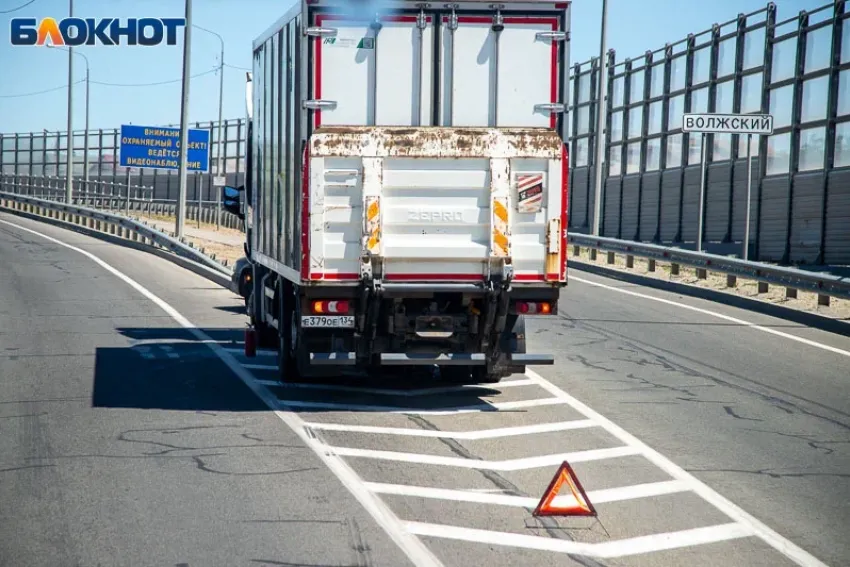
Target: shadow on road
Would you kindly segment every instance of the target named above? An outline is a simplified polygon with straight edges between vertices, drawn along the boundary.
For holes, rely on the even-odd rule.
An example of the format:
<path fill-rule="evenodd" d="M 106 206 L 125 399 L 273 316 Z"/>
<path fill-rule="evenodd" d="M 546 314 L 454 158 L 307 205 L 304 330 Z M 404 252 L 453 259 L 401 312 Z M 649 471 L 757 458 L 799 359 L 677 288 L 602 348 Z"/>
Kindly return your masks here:
<path fill-rule="evenodd" d="M 231 305 L 217 306 L 215 309 L 226 312 L 231 313 L 245 315 L 246 313 L 246 309 L 244 305 L 241 304 L 237 305 Z"/>
<path fill-rule="evenodd" d="M 267 407 L 233 373 L 212 350 L 185 328 L 122 328 L 118 331 L 136 344 L 128 348 L 97 348 L 92 403 L 93 407 L 152 409 L 223 412 L 269 411 Z M 453 384 L 440 380 L 430 368 L 389 368 L 368 375 L 344 374 L 303 384 L 277 384 L 276 356 L 260 356 L 249 359 L 241 355 L 242 330 L 217 328 L 201 331 L 234 356 L 238 362 L 266 385 L 281 401 L 281 406 L 301 412 L 377 412 L 403 409 L 436 411 L 472 407 L 480 411 L 497 411 L 495 407 L 482 398 L 500 393 L 498 385 L 452 388 Z M 411 392 L 422 388 L 441 388 L 433 392 Z"/>

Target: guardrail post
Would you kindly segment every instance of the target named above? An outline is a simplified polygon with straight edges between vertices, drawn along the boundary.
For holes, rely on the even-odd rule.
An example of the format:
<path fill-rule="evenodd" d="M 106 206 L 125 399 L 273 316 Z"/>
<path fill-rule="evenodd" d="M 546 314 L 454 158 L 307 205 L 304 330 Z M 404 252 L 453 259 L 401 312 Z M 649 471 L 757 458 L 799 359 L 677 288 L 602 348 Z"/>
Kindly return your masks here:
<path fill-rule="evenodd" d="M 765 282 L 758 282 L 758 293 L 761 294 L 767 293 L 769 290 L 769 285 Z"/>
<path fill-rule="evenodd" d="M 608 252 L 607 255 L 607 263 L 610 264 L 614 264 L 615 262 L 615 253 L 613 252 Z"/>
<path fill-rule="evenodd" d="M 680 265 L 677 263 L 671 263 L 671 275 L 679 275 L 680 271 Z"/>
<path fill-rule="evenodd" d="M 581 254 L 581 247 L 577 245 L 573 245 L 573 255 L 576 256 L 580 256 Z M 229 225 L 229 222 L 226 222 L 226 225 Z M 225 219 L 225 221 L 229 221 L 229 219 Z"/>
<path fill-rule="evenodd" d="M 830 304 L 830 296 L 821 294 L 819 294 L 818 297 L 818 305 L 828 307 Z"/>
<path fill-rule="evenodd" d="M 797 289 L 789 287 L 787 287 L 786 290 L 786 298 L 789 299 L 797 299 L 798 295 L 798 293 Z"/>
<path fill-rule="evenodd" d="M 727 274 L 726 279 L 726 285 L 729 289 L 730 288 L 736 287 L 737 283 L 737 278 L 736 276 L 731 274 Z"/>
<path fill-rule="evenodd" d="M 592 261 L 596 261 L 597 259 L 597 252 L 598 252 L 595 248 L 591 248 L 590 251 L 590 260 Z"/>
<path fill-rule="evenodd" d="M 632 255 L 627 255 L 626 258 L 626 267 L 629 268 L 633 268 L 634 266 L 634 256 Z"/>
<path fill-rule="evenodd" d="M 696 277 L 699 279 L 707 279 L 707 269 L 703 268 L 696 268 L 695 271 Z"/>

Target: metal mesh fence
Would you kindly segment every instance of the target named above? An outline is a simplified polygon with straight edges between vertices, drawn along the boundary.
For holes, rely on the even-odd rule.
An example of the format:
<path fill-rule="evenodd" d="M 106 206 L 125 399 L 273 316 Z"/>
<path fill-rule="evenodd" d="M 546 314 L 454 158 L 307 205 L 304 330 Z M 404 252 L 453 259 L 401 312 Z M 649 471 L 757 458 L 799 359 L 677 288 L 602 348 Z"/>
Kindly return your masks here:
<path fill-rule="evenodd" d="M 607 81 L 604 140 L 601 234 L 611 237 L 692 247 L 697 237 L 702 150 L 700 134 L 682 134 L 683 113 L 773 113 L 776 131 L 771 137 L 752 138 L 754 195 L 751 204 L 751 258 L 769 261 L 804 263 L 850 263 L 850 25 L 844 0 L 840 0 L 780 21 L 773 2 L 757 12 L 745 14 L 634 59 L 617 60 L 615 52 L 608 52 L 603 78 Z M 706 136 L 707 179 L 704 218 L 704 248 L 710 252 L 737 253 L 744 236 L 747 170 L 746 136 L 716 134 Z M 570 231 L 590 232 L 594 211 L 595 135 L 599 62 L 595 60 L 572 67 Z"/>

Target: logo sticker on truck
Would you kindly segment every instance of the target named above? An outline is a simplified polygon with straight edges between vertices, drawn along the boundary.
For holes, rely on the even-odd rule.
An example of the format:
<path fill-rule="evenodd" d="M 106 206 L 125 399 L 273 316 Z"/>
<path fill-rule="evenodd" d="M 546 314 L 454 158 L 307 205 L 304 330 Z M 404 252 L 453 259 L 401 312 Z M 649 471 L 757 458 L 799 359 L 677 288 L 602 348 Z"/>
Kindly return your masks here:
<path fill-rule="evenodd" d="M 328 47 L 351 48 L 374 50 L 375 46 L 375 38 L 371 37 L 364 37 L 358 40 L 353 38 L 338 38 L 332 37 L 323 39 L 323 45 Z"/>
<path fill-rule="evenodd" d="M 516 181 L 518 194 L 517 207 L 517 211 L 521 213 L 536 213 L 542 211 L 543 195 L 543 174 L 530 174 L 528 175 L 517 175 Z"/>

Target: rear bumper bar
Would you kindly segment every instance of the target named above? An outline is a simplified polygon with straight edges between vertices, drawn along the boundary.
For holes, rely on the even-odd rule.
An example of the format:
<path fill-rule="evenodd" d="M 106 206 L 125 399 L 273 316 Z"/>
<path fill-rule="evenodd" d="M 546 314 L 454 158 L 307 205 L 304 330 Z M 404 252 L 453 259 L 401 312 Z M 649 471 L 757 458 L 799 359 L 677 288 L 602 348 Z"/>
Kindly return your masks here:
<path fill-rule="evenodd" d="M 381 353 L 379 357 L 379 363 L 384 366 L 429 366 L 433 365 L 446 366 L 486 366 L 486 355 L 482 353 L 464 354 Z M 356 364 L 356 352 L 338 352 L 336 353 L 310 353 L 310 361 L 312 365 L 320 365 L 351 366 Z M 516 365 L 554 365 L 554 355 L 532 354 L 508 354 L 509 363 Z"/>

